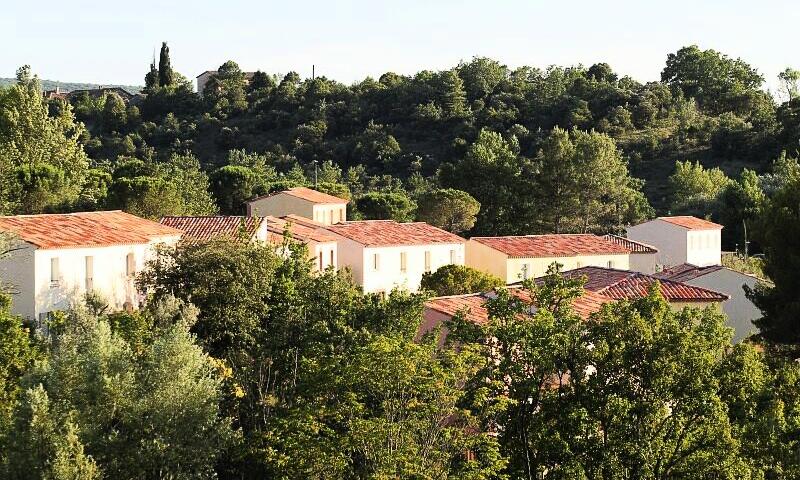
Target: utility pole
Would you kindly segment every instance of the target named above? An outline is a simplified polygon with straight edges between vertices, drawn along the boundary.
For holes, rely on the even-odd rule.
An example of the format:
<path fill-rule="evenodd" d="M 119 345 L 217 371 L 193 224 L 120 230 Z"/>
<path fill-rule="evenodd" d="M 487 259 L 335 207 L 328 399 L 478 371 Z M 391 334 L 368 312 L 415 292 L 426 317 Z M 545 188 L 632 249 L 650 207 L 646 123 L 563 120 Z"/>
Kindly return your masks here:
<path fill-rule="evenodd" d="M 747 238 L 747 231 L 746 222 L 743 218 L 742 223 L 743 221 L 744 235 L 744 257 L 748 259 L 748 253 L 749 247 L 748 249 L 749 242 Z"/>
<path fill-rule="evenodd" d="M 318 183 L 318 162 L 315 158 L 313 161 L 314 167 L 314 186 L 316 190 Z"/>
<path fill-rule="evenodd" d="M 315 78 L 315 66 L 316 65 L 312 64 L 312 80 L 316 79 Z"/>

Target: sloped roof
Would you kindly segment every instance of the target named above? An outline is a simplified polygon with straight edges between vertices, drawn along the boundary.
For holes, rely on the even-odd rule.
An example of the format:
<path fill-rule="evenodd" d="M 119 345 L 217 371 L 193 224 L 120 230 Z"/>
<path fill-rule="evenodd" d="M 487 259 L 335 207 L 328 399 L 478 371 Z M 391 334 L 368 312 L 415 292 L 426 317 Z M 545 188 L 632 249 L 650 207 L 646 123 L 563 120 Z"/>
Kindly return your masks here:
<path fill-rule="evenodd" d="M 665 279 L 682 282 L 690 281 L 708 274 L 723 270 L 727 270 L 746 277 L 750 277 L 757 279 L 755 276 L 741 272 L 719 265 L 714 265 L 701 267 L 686 263 L 668 268 L 654 274 L 654 276 L 660 279 Z"/>
<path fill-rule="evenodd" d="M 627 249 L 632 253 L 644 253 L 649 254 L 656 253 L 659 251 L 656 247 L 640 242 L 631 240 L 625 237 L 611 234 L 607 234 L 602 237 L 609 241 L 620 245 Z"/>
<path fill-rule="evenodd" d="M 666 216 L 664 217 L 658 217 L 658 219 L 690 230 L 715 230 L 723 228 L 723 226 L 710 221 L 691 216 Z"/>
<path fill-rule="evenodd" d="M 581 255 L 610 254 L 621 254 L 630 253 L 629 249 L 624 246 L 593 234 L 547 234 L 543 235 L 510 236 L 494 237 L 474 237 L 470 239 L 501 252 L 513 258 L 560 257 L 567 257 Z"/>
<path fill-rule="evenodd" d="M 278 218 L 269 216 L 265 217 L 267 221 L 267 229 L 269 233 L 269 239 L 271 242 L 278 243 L 282 241 L 284 232 L 288 230 L 292 237 L 303 242 L 307 242 L 311 241 L 319 243 L 328 242 L 335 242 L 336 238 L 332 235 L 318 228 L 296 221 L 288 216 Z"/>
<path fill-rule="evenodd" d="M 116 245 L 145 244 L 161 237 L 174 237 L 183 234 L 180 230 L 120 211 L 100 211 L 63 214 L 49 214 L 8 216 L 0 217 L 0 231 L 10 232 L 24 241 L 44 249 L 111 246 Z"/>
<path fill-rule="evenodd" d="M 587 280 L 584 288 L 616 300 L 641 298 L 647 296 L 649 287 L 655 282 L 659 282 L 661 293 L 668 302 L 717 302 L 729 299 L 728 295 L 718 292 L 668 279 L 660 279 L 654 276 L 632 271 L 590 266 L 568 271 L 563 273 L 564 276 L 572 278 L 585 276 Z"/>
<path fill-rule="evenodd" d="M 466 320 L 479 324 L 485 324 L 489 319 L 488 311 L 485 306 L 490 294 L 482 293 L 437 297 L 432 298 L 425 303 L 426 307 L 452 317 L 458 313 L 463 312 Z M 582 318 L 586 319 L 592 314 L 600 310 L 604 304 L 612 302 L 613 299 L 586 289 L 583 295 L 573 300 L 572 309 Z M 512 287 L 508 290 L 516 297 L 526 302 L 532 301 L 528 292 L 522 288 Z"/>
<path fill-rule="evenodd" d="M 220 237 L 236 238 L 242 232 L 249 238 L 254 238 L 262 222 L 261 217 L 229 216 L 166 216 L 161 219 L 160 223 L 183 231 L 185 238 L 196 240 L 205 241 Z"/>
<path fill-rule="evenodd" d="M 275 192 L 252 199 L 248 203 L 277 195 L 284 194 L 296 197 L 313 203 L 322 204 L 346 204 L 350 202 L 346 199 L 344 199 L 305 187 L 294 187 L 286 190 Z"/>
<path fill-rule="evenodd" d="M 423 222 L 416 222 L 402 223 L 391 220 L 367 220 L 365 221 L 352 221 L 326 226 L 326 229 L 337 234 L 355 241 L 365 246 L 397 246 L 406 245 L 449 244 L 465 243 L 464 239 L 451 233 Z"/>

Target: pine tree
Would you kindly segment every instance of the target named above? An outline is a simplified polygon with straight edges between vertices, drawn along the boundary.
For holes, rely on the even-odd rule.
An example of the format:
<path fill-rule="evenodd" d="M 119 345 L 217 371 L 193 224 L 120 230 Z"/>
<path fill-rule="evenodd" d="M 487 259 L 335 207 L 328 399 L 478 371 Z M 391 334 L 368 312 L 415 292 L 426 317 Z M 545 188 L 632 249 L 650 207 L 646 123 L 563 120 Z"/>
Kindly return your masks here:
<path fill-rule="evenodd" d="M 166 42 L 163 41 L 160 53 L 158 73 L 159 85 L 163 87 L 171 85 L 174 83 L 174 73 L 171 66 L 169 54 L 169 49 Z"/>
<path fill-rule="evenodd" d="M 154 88 L 158 86 L 159 80 L 159 71 L 156 66 L 155 55 L 150 65 L 150 70 L 145 76 L 145 92 L 151 92 Z"/>

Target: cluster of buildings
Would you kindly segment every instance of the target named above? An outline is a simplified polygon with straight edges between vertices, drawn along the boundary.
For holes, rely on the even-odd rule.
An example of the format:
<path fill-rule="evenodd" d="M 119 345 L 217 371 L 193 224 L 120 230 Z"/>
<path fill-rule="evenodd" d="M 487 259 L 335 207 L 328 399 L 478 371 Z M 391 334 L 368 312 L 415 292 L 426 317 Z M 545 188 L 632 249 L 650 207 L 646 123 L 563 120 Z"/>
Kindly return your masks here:
<path fill-rule="evenodd" d="M 610 235 L 566 234 L 463 238 L 422 222 L 399 222 L 388 220 L 347 221 L 347 200 L 300 186 L 248 201 L 246 216 L 165 217 L 158 223 L 118 211 L 0 217 L 0 233 L 12 234 L 17 241 L 13 251 L 0 260 L 0 282 L 14 293 L 14 312 L 32 319 L 42 319 L 51 311 L 63 309 L 91 290 L 105 297 L 113 308 L 135 308 L 142 301 L 132 280 L 154 254 L 155 244 L 173 245 L 180 241 L 203 241 L 219 237 L 233 237 L 279 245 L 287 239 L 304 244 L 316 270 L 349 268 L 356 283 L 367 293 L 385 293 L 397 288 L 418 291 L 423 274 L 449 264 L 466 265 L 502 278 L 515 295 L 527 295 L 518 284 L 523 280 L 541 278 L 553 262 L 561 264 L 565 275 L 586 277 L 585 294 L 572 305 L 579 314 L 588 316 L 610 301 L 646 296 L 649 286 L 658 281 L 663 295 L 674 308 L 716 306 L 726 313 L 739 341 L 749 334 L 760 314 L 744 295 L 743 285 L 754 285 L 757 279 L 721 266 L 720 225 L 693 217 L 662 217 L 628 228 L 626 237 Z M 458 312 L 465 312 L 477 323 L 488 319 L 483 305 L 492 292 L 477 292 L 473 294 L 434 298 L 427 302 L 424 328 L 430 328 Z"/>

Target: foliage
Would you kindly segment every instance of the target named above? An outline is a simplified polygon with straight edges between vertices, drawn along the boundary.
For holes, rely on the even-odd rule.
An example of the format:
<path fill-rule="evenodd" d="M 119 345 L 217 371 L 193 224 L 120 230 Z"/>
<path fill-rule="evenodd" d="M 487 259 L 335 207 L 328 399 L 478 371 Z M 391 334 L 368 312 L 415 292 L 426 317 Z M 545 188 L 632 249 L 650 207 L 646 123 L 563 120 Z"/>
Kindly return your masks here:
<path fill-rule="evenodd" d="M 504 285 L 504 283 L 500 278 L 468 266 L 460 265 L 446 265 L 441 267 L 434 272 L 427 272 L 423 274 L 420 286 L 421 289 L 432 292 L 438 296 L 456 295 L 480 292 L 487 292 Z"/>
<path fill-rule="evenodd" d="M 461 233 L 469 230 L 474 226 L 477 215 L 480 210 L 480 203 L 467 193 L 453 189 L 438 189 L 421 195 L 418 201 L 417 220 L 422 221 L 454 233 Z"/>
<path fill-rule="evenodd" d="M 672 199 L 671 209 L 676 214 L 688 214 L 703 217 L 716 209 L 721 196 L 728 186 L 730 182 L 729 178 L 718 168 L 706 170 L 702 165 L 688 161 L 682 162 L 678 161 L 675 166 L 675 171 L 669 179 L 672 190 Z"/>
<path fill-rule="evenodd" d="M 400 222 L 405 222 L 412 221 L 414 218 L 416 207 L 415 203 L 405 194 L 401 192 L 393 192 L 387 193 L 375 192 L 371 192 L 356 198 L 355 207 L 357 211 L 363 219 L 372 220 L 394 220 Z"/>

